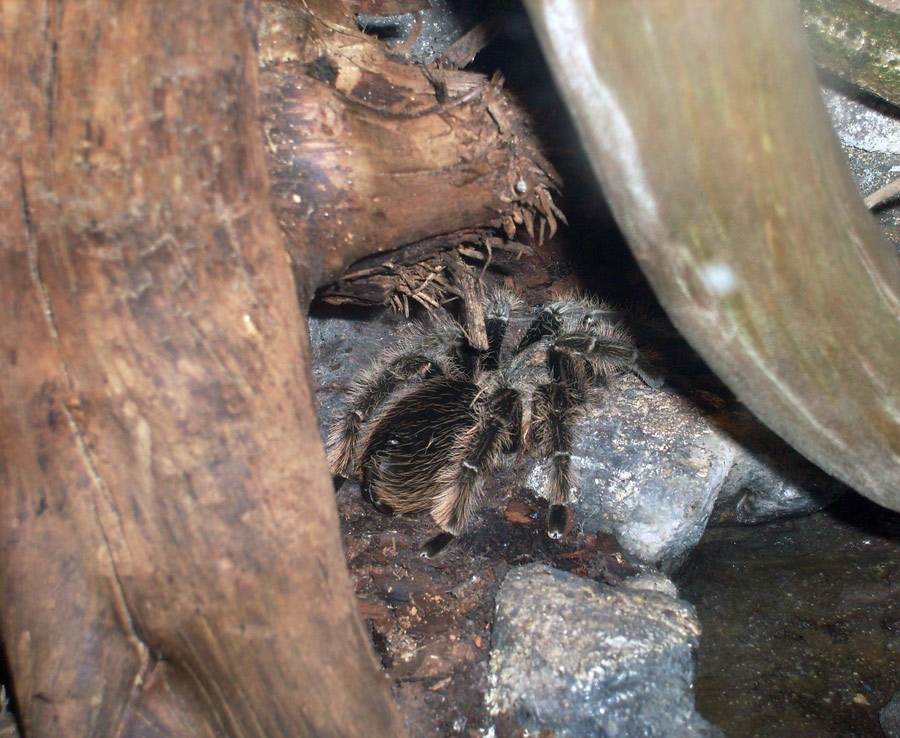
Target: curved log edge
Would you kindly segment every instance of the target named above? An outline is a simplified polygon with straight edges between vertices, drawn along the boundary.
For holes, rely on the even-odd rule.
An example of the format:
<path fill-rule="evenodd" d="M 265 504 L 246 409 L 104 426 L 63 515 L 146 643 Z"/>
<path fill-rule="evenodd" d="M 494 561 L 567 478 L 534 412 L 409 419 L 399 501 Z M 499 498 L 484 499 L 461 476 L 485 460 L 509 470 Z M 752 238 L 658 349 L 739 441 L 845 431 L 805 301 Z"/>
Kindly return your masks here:
<path fill-rule="evenodd" d="M 529 12 L 615 215 L 645 273 L 674 323 L 720 376 L 761 419 L 811 460 L 876 502 L 900 510 L 900 263 L 858 195 L 823 105 L 796 8 L 780 0 L 717 0 L 700 3 L 652 0 L 606 3 L 596 0 L 526 0 Z"/>
<path fill-rule="evenodd" d="M 25 736 L 73 736 L 399 736 L 405 734 L 358 613 L 339 539 L 336 510 L 309 387 L 310 352 L 288 259 L 270 203 L 257 88 L 254 3 L 4 1 L 0 5 L 0 104 L 5 120 L 0 132 L 0 313 L 0 591 L 2 634 Z"/>

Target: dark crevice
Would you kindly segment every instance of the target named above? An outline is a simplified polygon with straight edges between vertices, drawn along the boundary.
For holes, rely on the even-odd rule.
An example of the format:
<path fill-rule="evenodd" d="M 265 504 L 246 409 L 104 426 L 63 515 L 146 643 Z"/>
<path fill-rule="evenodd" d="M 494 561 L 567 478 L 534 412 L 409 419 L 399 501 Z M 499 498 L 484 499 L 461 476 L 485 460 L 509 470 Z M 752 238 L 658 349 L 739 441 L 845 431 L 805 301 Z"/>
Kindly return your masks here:
<path fill-rule="evenodd" d="M 18 735 L 24 735 L 21 729 L 22 722 L 21 717 L 22 713 L 17 696 L 7 655 L 5 643 L 0 642 L 0 686 L 4 687 L 7 702 L 5 707 L 0 703 L 0 732 L 8 726 L 10 716 L 18 731 Z"/>
<path fill-rule="evenodd" d="M 28 200 L 23 164 L 21 158 L 19 160 L 19 172 L 20 186 L 19 197 L 23 220 L 25 226 L 27 239 L 30 241 L 32 237 L 32 222 L 30 208 Z"/>
<path fill-rule="evenodd" d="M 59 47 L 58 39 L 63 13 L 64 3 L 60 0 L 56 9 L 56 28 L 51 40 L 50 19 L 50 14 L 45 5 L 44 16 L 45 21 L 43 34 L 45 50 L 48 46 L 50 50 L 46 80 L 44 89 L 47 123 L 47 136 L 49 141 L 53 140 L 55 129 L 55 92 L 58 67 L 57 63 Z"/>

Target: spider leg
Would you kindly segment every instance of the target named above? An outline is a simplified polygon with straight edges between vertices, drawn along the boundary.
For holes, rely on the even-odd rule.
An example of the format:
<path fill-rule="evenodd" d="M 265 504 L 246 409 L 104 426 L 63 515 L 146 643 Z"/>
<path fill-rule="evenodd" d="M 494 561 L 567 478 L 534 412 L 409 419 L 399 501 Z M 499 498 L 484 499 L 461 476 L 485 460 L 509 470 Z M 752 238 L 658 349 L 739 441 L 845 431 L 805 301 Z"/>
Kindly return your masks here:
<path fill-rule="evenodd" d="M 573 330 L 582 329 L 591 330 L 598 326 L 602 330 L 622 321 L 622 314 L 601 302 L 585 298 L 575 298 L 557 301 L 543 308 L 536 316 L 523 335 L 513 354 L 517 354 L 533 344 L 548 336 L 555 337 Z"/>
<path fill-rule="evenodd" d="M 457 537 L 453 534 L 448 532 L 441 532 L 433 537 L 423 545 L 419 555 L 425 558 L 432 558 L 438 555 L 450 543 Z"/>
<path fill-rule="evenodd" d="M 328 460 L 335 482 L 336 491 L 346 478 L 353 465 L 361 432 L 362 426 L 381 405 L 390 398 L 400 385 L 417 376 L 425 379 L 445 373 L 439 364 L 425 354 L 401 354 L 390 361 L 379 370 L 361 379 L 356 388 L 348 405 L 332 426 L 327 443 L 328 449 Z"/>
<path fill-rule="evenodd" d="M 521 353 L 525 349 L 545 337 L 558 334 L 562 326 L 562 317 L 556 303 L 544 308 L 537 314 L 528 327 L 514 350 L 513 355 Z"/>
<path fill-rule="evenodd" d="M 443 529 L 443 533 L 425 545 L 425 555 L 434 555 L 427 552 L 436 546 L 439 538 L 444 543 L 437 550 L 444 547 L 453 537 L 462 533 L 471 519 L 480 497 L 484 475 L 495 465 L 500 452 L 513 446 L 512 437 L 521 431 L 515 424 L 521 422 L 521 400 L 518 390 L 503 385 L 495 390 L 479 410 L 477 422 L 459 436 L 454 463 L 448 466 L 436 481 L 441 490 L 431 511 L 433 519 Z"/>
<path fill-rule="evenodd" d="M 547 520 L 548 535 L 552 538 L 560 538 L 564 534 L 568 516 L 567 507 L 576 490 L 576 475 L 571 462 L 571 453 L 574 428 L 580 409 L 586 401 L 586 393 L 582 383 L 577 381 L 568 383 L 554 383 L 541 385 L 535 388 L 532 406 L 532 421 L 530 432 L 532 443 L 546 459 L 548 475 L 547 486 L 543 493 L 550 503 Z M 577 369 L 573 368 L 566 372 L 577 373 Z"/>
<path fill-rule="evenodd" d="M 533 398 L 531 432 L 534 446 L 547 458 L 548 480 L 545 495 L 551 503 L 547 518 L 548 533 L 553 539 L 564 535 L 567 518 L 566 506 L 576 491 L 576 480 L 571 461 L 574 427 L 583 407 L 590 401 L 594 388 L 612 375 L 625 371 L 633 371 L 652 387 L 660 387 L 662 379 L 641 355 L 625 332 L 609 324 L 597 326 L 599 335 L 585 332 L 571 332 L 558 337 L 547 350 L 547 369 L 554 382 L 536 387 Z"/>
<path fill-rule="evenodd" d="M 640 353 L 632 369 L 633 372 L 638 375 L 643 382 L 652 389 L 659 389 L 664 383 L 665 379 L 663 373 L 659 371 L 656 367 L 643 356 Z"/>
<path fill-rule="evenodd" d="M 609 335 L 598 336 L 587 333 L 569 333 L 558 338 L 548 352 L 548 367 L 552 376 L 565 381 L 567 372 L 571 373 L 573 367 L 587 363 L 596 378 L 601 380 L 623 371 L 630 371 L 636 374 L 649 386 L 655 389 L 659 388 L 663 382 L 662 375 L 655 370 L 625 335 L 610 331 Z"/>
<path fill-rule="evenodd" d="M 513 292 L 503 289 L 494 289 L 486 297 L 484 311 L 486 332 L 488 343 L 488 348 L 481 360 L 481 368 L 488 370 L 496 370 L 499 366 L 502 347 L 509 323 L 512 310 L 522 308 L 521 299 Z"/>
<path fill-rule="evenodd" d="M 510 316 L 510 307 L 508 303 L 502 303 L 498 301 L 493 301 L 488 304 L 485 314 L 485 325 L 488 342 L 488 349 L 481 361 L 481 366 L 488 371 L 498 369 L 502 344 L 507 330 Z"/>
<path fill-rule="evenodd" d="M 521 449 L 521 444 L 523 421 L 523 409 L 521 399 L 512 406 L 507 417 L 507 423 L 510 431 L 501 445 L 500 449 L 502 453 L 507 454 L 517 453 Z"/>

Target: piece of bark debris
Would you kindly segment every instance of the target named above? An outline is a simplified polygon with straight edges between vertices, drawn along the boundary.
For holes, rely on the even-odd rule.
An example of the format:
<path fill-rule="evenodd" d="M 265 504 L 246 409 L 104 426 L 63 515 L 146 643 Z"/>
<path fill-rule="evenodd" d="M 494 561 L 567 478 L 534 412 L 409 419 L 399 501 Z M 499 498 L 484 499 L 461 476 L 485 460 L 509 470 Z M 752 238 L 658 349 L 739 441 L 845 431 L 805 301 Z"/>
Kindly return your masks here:
<path fill-rule="evenodd" d="M 527 504 L 519 500 L 510 500 L 507 505 L 504 512 L 504 516 L 507 521 L 516 524 L 531 525 L 534 521 L 538 508 Z"/>

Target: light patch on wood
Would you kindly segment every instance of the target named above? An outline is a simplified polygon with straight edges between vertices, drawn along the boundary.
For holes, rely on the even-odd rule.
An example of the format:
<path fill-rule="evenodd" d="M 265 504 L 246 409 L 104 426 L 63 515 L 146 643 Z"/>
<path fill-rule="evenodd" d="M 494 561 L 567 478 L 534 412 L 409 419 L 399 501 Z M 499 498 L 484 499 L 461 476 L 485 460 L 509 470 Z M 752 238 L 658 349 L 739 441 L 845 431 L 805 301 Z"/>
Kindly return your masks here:
<path fill-rule="evenodd" d="M 708 263 L 702 267 L 701 272 L 708 287 L 714 292 L 721 296 L 728 295 L 736 289 L 738 281 L 735 273 L 731 266 L 724 262 L 719 261 Z"/>
<path fill-rule="evenodd" d="M 259 332 L 254 322 L 249 314 L 245 313 L 243 316 L 243 321 L 247 330 L 247 332 L 254 336 L 258 336 Z"/>
<path fill-rule="evenodd" d="M 134 444 L 134 451 L 137 462 L 137 483 L 144 494 L 149 499 L 153 489 L 153 471 L 152 434 L 150 426 L 146 419 L 140 412 L 137 405 L 129 399 L 123 406 L 123 413 L 126 420 L 129 424 Z"/>

